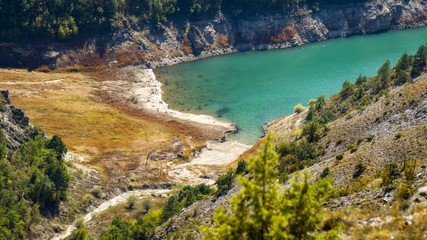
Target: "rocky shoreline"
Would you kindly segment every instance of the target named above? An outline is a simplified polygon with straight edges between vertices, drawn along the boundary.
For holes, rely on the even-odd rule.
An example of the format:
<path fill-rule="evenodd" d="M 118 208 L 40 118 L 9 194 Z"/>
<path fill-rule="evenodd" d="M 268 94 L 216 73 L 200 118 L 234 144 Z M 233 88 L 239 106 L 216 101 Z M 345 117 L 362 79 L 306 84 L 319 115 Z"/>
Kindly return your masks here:
<path fill-rule="evenodd" d="M 184 21 L 172 22 L 158 26 L 145 26 L 136 28 L 122 29 L 110 35 L 87 36 L 66 41 L 47 43 L 39 43 L 29 40 L 24 43 L 12 43 L 0 42 L 0 66 L 7 67 L 24 67 L 35 68 L 45 65 L 55 68 L 67 68 L 78 66 L 77 70 L 88 68 L 93 70 L 100 66 L 119 67 L 134 65 L 142 65 L 148 68 L 157 68 L 200 59 L 243 51 L 277 49 L 287 48 L 334 38 L 373 33 L 394 29 L 403 29 L 427 26 L 427 0 L 411 0 L 407 1 L 393 0 L 370 0 L 364 3 L 360 3 L 333 5 L 326 5 L 317 10 L 306 9 L 296 13 L 285 12 L 279 13 L 271 13 L 247 18 L 219 14 L 214 18 L 188 22 Z"/>

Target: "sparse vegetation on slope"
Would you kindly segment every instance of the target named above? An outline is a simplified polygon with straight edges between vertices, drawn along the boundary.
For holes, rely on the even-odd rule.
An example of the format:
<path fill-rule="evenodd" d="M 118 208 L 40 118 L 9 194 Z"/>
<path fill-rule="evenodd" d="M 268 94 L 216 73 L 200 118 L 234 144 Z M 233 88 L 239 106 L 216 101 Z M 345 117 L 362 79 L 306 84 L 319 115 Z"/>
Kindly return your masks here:
<path fill-rule="evenodd" d="M 39 221 L 42 216 L 48 216 L 57 214 L 59 210 L 59 203 L 67 198 L 67 191 L 69 186 L 70 176 L 66 167 L 63 157 L 67 150 L 60 137 L 56 136 L 50 139 L 46 138 L 42 132 L 30 126 L 25 127 L 29 138 L 16 149 L 9 148 L 8 140 L 5 136 L 4 132 L 16 128 L 10 124 L 6 129 L 3 125 L 0 129 L 0 239 L 20 239 L 30 237 L 32 233 L 30 227 Z M 12 108 L 8 103 L 9 99 L 0 113 L 3 122 L 6 118 L 11 118 L 10 123 L 17 125 L 23 124 L 16 122 L 20 119 L 13 119 L 14 115 L 8 116 L 8 110 Z M 4 101 L 6 97 L 2 95 Z"/>
<path fill-rule="evenodd" d="M 273 140 L 278 156 L 278 167 L 274 169 L 279 179 L 286 184 L 297 171 L 303 170 L 312 174 L 316 178 L 313 183 L 327 178 L 331 180 L 336 189 L 325 205 L 328 209 L 322 230 L 342 227 L 337 236 L 341 238 L 382 239 L 398 238 L 403 239 L 423 239 L 427 233 L 422 223 L 426 219 L 425 206 L 427 200 L 426 195 L 427 137 L 427 76 L 423 74 L 427 71 L 425 49 L 423 45 L 413 57 L 405 53 L 393 68 L 388 61 L 379 69 L 376 76 L 372 77 L 359 76 L 354 83 L 349 81 L 344 83 L 341 92 L 326 100 L 323 96 L 311 101 L 308 110 L 274 122 L 269 127 L 276 136 Z M 243 213 L 256 216 L 260 211 L 254 211 L 251 204 L 257 202 L 248 200 L 253 192 L 243 190 L 238 194 L 242 186 L 236 185 L 218 197 L 194 204 L 179 215 L 172 218 L 167 228 L 163 226 L 158 228 L 155 237 L 173 238 L 179 236 L 193 236 L 198 239 L 202 236 L 197 226 L 206 225 L 215 228 L 207 233 L 212 238 L 219 237 L 226 238 L 239 231 L 239 236 L 251 236 L 248 229 L 263 225 L 263 221 L 254 220 L 247 224 L 239 225 L 237 219 Z M 232 175 L 232 170 L 221 179 L 227 189 Z M 208 216 L 215 216 L 216 226 L 203 220 Z M 256 177 L 250 172 L 244 182 L 255 181 Z M 226 210 L 215 215 L 214 209 L 220 205 Z M 266 216 L 279 209 L 271 208 L 265 211 Z M 182 219 L 192 218 L 191 224 L 182 223 Z M 241 211 L 246 206 L 253 210 Z M 230 204 L 224 203 L 234 197 Z M 158 232 L 171 230 L 168 234 Z M 289 222 L 283 221 L 276 221 L 285 224 Z M 180 230 L 174 231 L 175 226 Z"/>

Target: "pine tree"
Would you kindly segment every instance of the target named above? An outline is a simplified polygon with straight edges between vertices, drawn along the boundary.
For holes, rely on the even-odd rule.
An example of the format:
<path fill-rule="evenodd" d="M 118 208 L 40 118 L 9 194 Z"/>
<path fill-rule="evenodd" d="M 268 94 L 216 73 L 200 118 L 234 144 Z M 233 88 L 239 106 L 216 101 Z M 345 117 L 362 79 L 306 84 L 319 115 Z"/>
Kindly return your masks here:
<path fill-rule="evenodd" d="M 414 56 L 413 67 L 411 74 L 411 77 L 414 78 L 420 76 L 421 74 L 425 69 L 427 65 L 427 45 L 425 45 L 420 47 Z"/>
<path fill-rule="evenodd" d="M 289 189 L 284 192 L 280 190 L 281 186 L 278 182 L 276 168 L 278 161 L 278 155 L 273 150 L 269 135 L 264 142 L 257 157 L 249 161 L 248 168 L 251 176 L 247 178 L 239 176 L 238 180 L 242 187 L 241 192 L 230 200 L 231 208 L 231 214 L 226 214 L 223 208 L 218 208 L 213 217 L 215 224 L 213 229 L 205 228 L 203 231 L 207 239 L 249 239 L 253 240 L 276 239 L 314 239 L 319 228 L 322 218 L 320 205 L 327 195 L 330 189 L 330 183 L 323 180 L 319 183 L 309 185 L 307 175 L 302 182 L 294 181 Z M 328 237 L 333 238 L 334 234 L 330 233 Z"/>

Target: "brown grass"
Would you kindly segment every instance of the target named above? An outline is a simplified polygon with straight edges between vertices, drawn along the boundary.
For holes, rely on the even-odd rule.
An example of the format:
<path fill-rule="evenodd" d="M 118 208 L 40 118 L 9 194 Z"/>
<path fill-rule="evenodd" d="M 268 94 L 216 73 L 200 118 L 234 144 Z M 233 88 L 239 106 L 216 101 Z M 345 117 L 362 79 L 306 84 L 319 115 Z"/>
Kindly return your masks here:
<path fill-rule="evenodd" d="M 188 36 L 186 35 L 184 38 L 183 42 L 180 47 L 184 54 L 187 55 L 193 54 L 193 49 L 191 45 L 191 42 Z"/>
<path fill-rule="evenodd" d="M 278 34 L 270 38 L 273 43 L 280 43 L 285 42 L 291 39 L 297 34 L 296 30 L 292 27 L 291 26 L 287 26 L 281 30 Z"/>
<path fill-rule="evenodd" d="M 229 46 L 228 36 L 224 34 L 217 33 L 216 36 L 216 41 L 215 45 L 220 48 L 230 47 Z"/>
<path fill-rule="evenodd" d="M 50 136 L 57 134 L 64 140 L 70 150 L 88 157 L 86 164 L 96 167 L 106 175 L 106 180 L 126 183 L 119 179 L 131 177 L 139 183 L 154 181 L 165 181 L 166 176 L 158 174 L 161 163 L 151 162 L 148 167 L 141 166 L 145 161 L 147 154 L 154 149 L 166 150 L 182 136 L 193 136 L 194 146 L 201 144 L 206 139 L 202 130 L 180 123 L 145 114 L 141 112 L 113 102 L 105 101 L 99 93 L 99 83 L 93 77 L 83 73 L 50 73 L 30 72 L 23 70 L 0 70 L 0 88 L 10 90 L 12 104 L 22 108 L 32 123 L 40 127 Z M 60 82 L 52 83 L 42 83 L 47 80 L 64 79 Z M 11 81 L 24 83 L 15 85 L 4 84 Z M 36 84 L 26 84 L 26 82 L 41 82 Z M 113 77 L 115 71 L 108 73 Z"/>

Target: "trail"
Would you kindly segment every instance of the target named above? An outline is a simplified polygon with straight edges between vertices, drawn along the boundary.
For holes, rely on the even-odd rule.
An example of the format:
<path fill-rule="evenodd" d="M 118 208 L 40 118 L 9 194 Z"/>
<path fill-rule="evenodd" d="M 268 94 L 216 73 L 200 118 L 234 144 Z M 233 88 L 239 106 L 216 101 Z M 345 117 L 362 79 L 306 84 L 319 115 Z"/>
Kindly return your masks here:
<path fill-rule="evenodd" d="M 166 189 L 150 189 L 148 190 L 137 190 L 125 192 L 106 201 L 100 205 L 92 211 L 86 214 L 83 218 L 83 223 L 86 223 L 92 220 L 97 214 L 106 210 L 111 207 L 126 201 L 129 196 L 133 194 L 134 194 L 138 197 L 149 196 L 153 194 L 166 194 L 170 192 L 172 190 Z M 50 240 L 58 240 L 63 239 L 71 235 L 72 231 L 76 229 L 75 225 L 74 224 L 70 224 L 65 231 L 54 235 Z"/>
<path fill-rule="evenodd" d="M 42 81 L 36 82 L 18 81 L 14 81 L 0 82 L 0 85 L 31 85 L 46 84 L 50 84 L 59 83 L 65 80 L 66 79 L 55 79 L 53 80 Z"/>
<path fill-rule="evenodd" d="M 235 141 L 229 141 L 221 143 L 212 141 L 207 143 L 207 147 L 203 149 L 199 156 L 195 158 L 190 162 L 173 166 L 170 166 L 169 174 L 176 182 L 194 185 L 204 183 L 212 186 L 215 182 L 215 180 L 201 177 L 204 171 L 209 171 L 208 167 L 217 166 L 226 166 L 234 160 L 250 147 Z M 154 194 L 167 194 L 172 190 L 166 189 L 147 189 L 145 190 L 137 190 L 125 192 L 106 201 L 84 216 L 83 221 L 84 224 L 92 220 L 98 213 L 102 212 L 115 205 L 125 202 L 130 195 L 134 194 L 138 197 L 148 196 Z M 76 228 L 74 224 L 69 224 L 64 232 L 55 234 L 50 240 L 57 240 L 64 239 L 69 236 Z M 84 158 L 77 154 L 69 153 L 66 157 L 67 160 L 74 160 Z M 76 165 L 80 165 L 77 162 Z"/>

